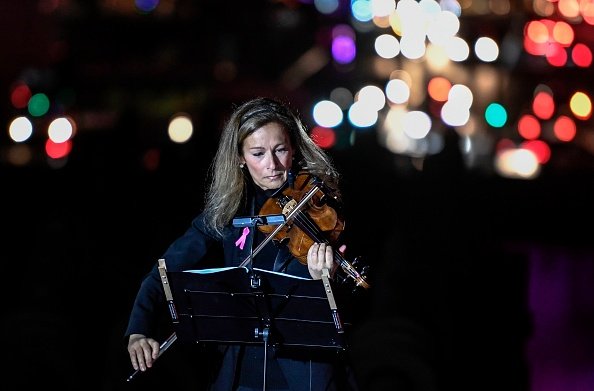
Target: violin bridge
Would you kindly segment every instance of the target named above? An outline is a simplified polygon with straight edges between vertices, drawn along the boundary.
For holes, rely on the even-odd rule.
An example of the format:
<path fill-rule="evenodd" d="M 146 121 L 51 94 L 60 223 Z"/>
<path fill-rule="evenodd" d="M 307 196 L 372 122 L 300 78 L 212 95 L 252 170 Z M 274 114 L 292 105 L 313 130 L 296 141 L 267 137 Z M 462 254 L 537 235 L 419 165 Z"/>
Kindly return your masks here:
<path fill-rule="evenodd" d="M 297 201 L 294 199 L 292 199 L 290 200 L 284 204 L 282 211 L 282 213 L 286 216 L 288 216 L 295 207 L 297 205 Z"/>

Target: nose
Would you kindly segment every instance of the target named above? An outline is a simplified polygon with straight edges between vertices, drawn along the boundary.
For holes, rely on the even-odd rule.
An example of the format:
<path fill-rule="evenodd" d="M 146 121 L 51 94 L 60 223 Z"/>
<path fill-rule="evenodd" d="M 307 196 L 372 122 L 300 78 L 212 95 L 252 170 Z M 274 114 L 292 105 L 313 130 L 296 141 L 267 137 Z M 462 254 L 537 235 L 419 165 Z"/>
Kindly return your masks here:
<path fill-rule="evenodd" d="M 268 161 L 268 165 L 269 169 L 274 170 L 281 166 L 283 166 L 282 165 L 279 159 L 274 153 L 270 153 L 269 156 Z"/>

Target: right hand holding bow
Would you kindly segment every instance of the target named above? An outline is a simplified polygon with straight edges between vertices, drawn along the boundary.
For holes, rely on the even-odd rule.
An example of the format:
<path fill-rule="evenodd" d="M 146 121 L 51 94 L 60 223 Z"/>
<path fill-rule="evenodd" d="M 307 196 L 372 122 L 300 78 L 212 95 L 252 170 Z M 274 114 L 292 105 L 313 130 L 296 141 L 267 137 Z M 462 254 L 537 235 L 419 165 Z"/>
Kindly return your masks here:
<path fill-rule="evenodd" d="M 131 334 L 129 337 L 128 345 L 127 349 L 129 353 L 132 366 L 136 370 L 144 371 L 148 368 L 152 367 L 153 362 L 157 359 L 159 353 L 160 347 L 159 343 L 157 341 L 142 334 Z"/>

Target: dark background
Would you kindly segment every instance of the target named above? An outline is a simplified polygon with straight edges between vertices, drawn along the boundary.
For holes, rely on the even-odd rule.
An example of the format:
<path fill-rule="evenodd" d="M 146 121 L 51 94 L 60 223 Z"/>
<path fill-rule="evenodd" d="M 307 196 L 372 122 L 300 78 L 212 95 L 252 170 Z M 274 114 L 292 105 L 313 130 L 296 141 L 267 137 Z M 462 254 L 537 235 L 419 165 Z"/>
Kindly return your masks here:
<path fill-rule="evenodd" d="M 4 376 L 11 389 L 34 389 L 39 386 L 94 390 L 199 389 L 208 356 L 198 347 L 173 345 L 151 370 L 127 384 L 124 380 L 132 372 L 122 337 L 134 296 L 143 276 L 175 237 L 182 233 L 202 205 L 206 173 L 215 150 L 221 125 L 233 105 L 261 94 L 289 99 L 311 125 L 310 104 L 326 96 L 334 84 L 359 86 L 365 71 L 344 72 L 328 65 L 293 90 L 281 83 L 283 72 L 312 44 L 325 41 L 330 25 L 349 20 L 342 15 L 322 16 L 309 4 L 257 1 L 228 3 L 178 1 L 170 17 L 150 17 L 129 11 L 107 12 L 101 2 L 2 1 L 0 8 L 0 36 L 6 57 L 0 63 L 3 123 L 17 113 L 9 104 L 10 85 L 19 79 L 37 80 L 37 89 L 75 96 L 63 110 L 81 121 L 72 152 L 58 167 L 44 158 L 40 140 L 32 139 L 33 163 L 15 168 L 2 159 L 2 238 L 5 361 Z M 328 150 L 343 174 L 347 228 L 344 233 L 349 257 L 360 255 L 370 265 L 373 288 L 360 297 L 361 310 L 352 337 L 351 360 L 365 390 L 580 390 L 594 387 L 592 346 L 593 252 L 591 241 L 593 156 L 577 144 L 555 145 L 551 161 L 539 178 L 528 182 L 466 169 L 453 131 L 441 153 L 425 158 L 422 172 L 414 169 L 409 157 L 394 155 L 379 145 L 374 131 L 358 134 L 353 145 Z M 172 110 L 192 113 L 197 131 L 189 143 L 173 146 L 163 133 Z M 531 75 L 518 65 L 517 76 L 579 84 L 591 76 L 591 69 L 577 76 L 575 71 Z M 153 171 L 145 168 L 146 151 L 157 151 L 159 164 Z M 237 66 L 229 79 L 215 71 L 226 60 Z M 288 9 L 300 16 L 294 24 L 280 23 Z M 508 20 L 491 20 L 494 29 L 506 30 Z M 5 157 L 11 142 L 3 135 L 0 146 Z"/>

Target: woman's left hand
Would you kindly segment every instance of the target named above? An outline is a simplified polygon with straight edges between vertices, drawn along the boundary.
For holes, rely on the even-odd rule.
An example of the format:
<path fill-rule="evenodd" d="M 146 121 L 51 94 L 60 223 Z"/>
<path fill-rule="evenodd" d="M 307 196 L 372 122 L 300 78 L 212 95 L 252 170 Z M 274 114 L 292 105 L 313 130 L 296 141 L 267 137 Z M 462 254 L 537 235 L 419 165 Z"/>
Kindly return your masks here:
<path fill-rule="evenodd" d="M 313 279 L 318 280 L 322 278 L 322 270 L 325 269 L 332 271 L 334 266 L 334 256 L 332 247 L 328 244 L 324 243 L 315 243 L 308 249 L 307 260 L 307 264 L 309 272 Z"/>

